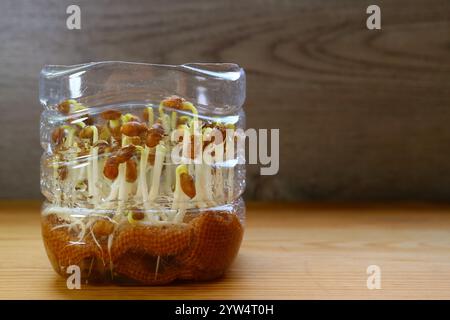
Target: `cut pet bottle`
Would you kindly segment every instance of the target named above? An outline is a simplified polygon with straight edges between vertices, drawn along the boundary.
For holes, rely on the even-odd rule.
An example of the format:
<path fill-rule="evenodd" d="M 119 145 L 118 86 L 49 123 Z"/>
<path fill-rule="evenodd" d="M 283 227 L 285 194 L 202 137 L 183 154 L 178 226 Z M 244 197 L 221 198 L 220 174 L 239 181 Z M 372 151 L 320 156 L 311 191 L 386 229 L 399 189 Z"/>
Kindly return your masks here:
<path fill-rule="evenodd" d="M 166 284 L 176 280 L 208 280 L 222 276 L 238 253 L 244 230 L 245 206 L 241 196 L 245 187 L 245 165 L 238 159 L 240 151 L 235 143 L 235 130 L 245 128 L 245 116 L 242 108 L 245 98 L 245 75 L 243 69 L 234 64 L 190 64 L 178 66 L 117 62 L 101 62 L 70 66 L 47 66 L 41 71 L 40 86 L 40 101 L 44 108 L 41 118 L 41 144 L 44 150 L 41 161 L 41 189 L 46 199 L 42 211 L 42 234 L 47 253 L 55 271 L 65 277 L 68 266 L 80 267 L 82 279 L 89 282 L 155 285 Z"/>

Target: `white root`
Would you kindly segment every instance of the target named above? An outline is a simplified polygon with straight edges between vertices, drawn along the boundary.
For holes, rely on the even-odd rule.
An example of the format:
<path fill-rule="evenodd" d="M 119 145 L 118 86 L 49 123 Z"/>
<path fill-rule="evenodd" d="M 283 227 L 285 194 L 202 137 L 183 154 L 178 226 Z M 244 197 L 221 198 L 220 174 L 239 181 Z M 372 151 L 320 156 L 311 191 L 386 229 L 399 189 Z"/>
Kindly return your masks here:
<path fill-rule="evenodd" d="M 88 277 L 91 275 L 93 265 L 95 258 L 94 256 L 91 260 L 90 266 L 89 266 L 87 278 Z"/>
<path fill-rule="evenodd" d="M 75 217 L 86 217 L 91 215 L 98 214 L 102 215 L 102 214 L 106 215 L 112 211 L 108 210 L 104 210 L 96 208 L 95 209 L 81 208 L 73 208 L 63 207 L 56 205 L 54 206 L 49 206 L 41 213 L 45 216 L 53 214 L 58 214 L 63 217 L 61 218 L 67 219 L 71 219 L 71 220 Z"/>
<path fill-rule="evenodd" d="M 98 248 L 99 248 L 102 253 L 103 251 L 103 249 L 96 238 L 94 233 L 91 227 L 90 233 L 94 241 L 94 242 Z M 103 253 L 102 256 L 102 262 L 104 266 L 105 264 L 105 262 L 103 258 Z"/>
<path fill-rule="evenodd" d="M 74 224 L 75 223 L 66 223 L 64 224 L 58 225 L 52 228 L 51 231 L 52 231 L 62 228 L 69 228 L 67 229 L 71 230 Z"/>
<path fill-rule="evenodd" d="M 114 233 L 112 233 L 108 236 L 107 248 L 108 250 L 109 262 L 111 277 L 112 280 L 114 278 L 113 265 L 111 251 L 112 246 L 114 237 Z"/>
<path fill-rule="evenodd" d="M 76 219 L 70 223 L 63 224 L 56 226 L 51 229 L 53 231 L 62 228 L 68 228 L 70 232 L 70 230 L 72 230 L 75 225 L 79 225 L 80 227 L 80 231 L 78 235 L 78 238 L 77 243 L 81 242 L 84 238 L 86 233 L 86 226 L 81 220 L 77 219 Z"/>
<path fill-rule="evenodd" d="M 159 271 L 160 260 L 160 256 L 158 256 L 155 270 L 155 275 L 154 280 L 157 280 L 158 271 Z"/>

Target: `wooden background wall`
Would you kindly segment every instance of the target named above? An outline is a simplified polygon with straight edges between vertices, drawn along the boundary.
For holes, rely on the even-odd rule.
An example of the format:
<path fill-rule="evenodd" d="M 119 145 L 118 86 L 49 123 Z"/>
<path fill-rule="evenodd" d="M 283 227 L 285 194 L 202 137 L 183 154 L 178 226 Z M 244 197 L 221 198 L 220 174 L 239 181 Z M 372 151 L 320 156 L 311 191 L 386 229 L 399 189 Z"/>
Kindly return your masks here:
<path fill-rule="evenodd" d="M 151 1 L 121 0 L 101 1 L 1 0 L 0 8 L 0 198 L 39 198 L 39 117 L 41 109 L 37 99 L 37 77 L 43 64 L 70 64 L 102 60 L 121 60 L 159 63 L 210 62 L 237 62 L 247 70 L 248 96 L 246 107 L 249 126 L 259 128 L 281 128 L 281 167 L 278 176 L 261 177 L 257 166 L 249 166 L 247 199 L 310 200 L 450 200 L 450 0 L 247 0 L 233 1 L 194 0 Z M 80 5 L 82 12 L 82 31 L 70 31 L 65 28 L 66 6 L 74 3 Z M 365 28 L 366 9 L 369 4 L 379 4 L 382 9 L 382 31 L 370 31 Z"/>

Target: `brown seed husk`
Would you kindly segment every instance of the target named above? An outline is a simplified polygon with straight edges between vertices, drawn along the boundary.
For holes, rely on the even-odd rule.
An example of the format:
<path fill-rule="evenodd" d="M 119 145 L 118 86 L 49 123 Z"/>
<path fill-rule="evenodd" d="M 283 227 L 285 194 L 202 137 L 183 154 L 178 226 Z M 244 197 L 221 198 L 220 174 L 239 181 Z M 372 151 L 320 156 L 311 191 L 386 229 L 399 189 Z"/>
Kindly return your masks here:
<path fill-rule="evenodd" d="M 101 113 L 101 117 L 106 120 L 116 120 L 120 118 L 121 116 L 121 112 L 116 110 L 106 110 Z"/>
<path fill-rule="evenodd" d="M 112 267 L 114 275 L 142 284 L 153 285 L 167 284 L 177 279 L 198 280 L 212 279 L 223 274 L 237 254 L 243 234 L 243 228 L 238 217 L 234 213 L 224 212 L 207 211 L 196 215 L 187 216 L 183 224 L 156 226 L 134 225 L 126 222 L 121 224 L 110 234 L 111 228 L 107 220 L 98 220 L 93 226 L 93 230 L 101 249 L 95 244 L 89 234 L 82 245 L 66 246 L 77 237 L 64 228 L 52 230 L 53 227 L 65 222 L 53 215 L 43 218 L 43 235 L 49 256 L 58 272 L 62 270 L 69 264 L 82 263 L 88 259 L 102 262 L 95 264 L 95 274 L 103 275 L 103 269 Z M 111 251 L 107 249 L 107 234 L 113 237 Z"/>
<path fill-rule="evenodd" d="M 137 178 L 137 166 L 136 162 L 132 159 L 128 159 L 126 163 L 126 181 L 130 183 L 133 183 Z"/>

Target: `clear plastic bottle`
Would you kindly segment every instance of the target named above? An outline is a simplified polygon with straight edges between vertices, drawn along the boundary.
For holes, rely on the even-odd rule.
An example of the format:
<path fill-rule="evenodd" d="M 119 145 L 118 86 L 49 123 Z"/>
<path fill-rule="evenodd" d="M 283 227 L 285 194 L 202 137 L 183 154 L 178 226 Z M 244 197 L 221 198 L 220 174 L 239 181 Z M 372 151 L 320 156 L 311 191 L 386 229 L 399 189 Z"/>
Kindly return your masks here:
<path fill-rule="evenodd" d="M 245 207 L 241 196 L 245 187 L 245 167 L 240 158 L 241 146 L 237 143 L 236 132 L 245 127 L 245 116 L 242 108 L 245 98 L 245 75 L 242 68 L 234 64 L 190 64 L 178 66 L 117 62 L 100 62 L 71 66 L 47 66 L 41 71 L 40 86 L 40 100 L 44 108 L 41 118 L 41 144 L 44 150 L 41 162 L 41 189 L 46 199 L 42 212 L 42 234 L 49 258 L 55 270 L 65 277 L 67 267 L 74 265 L 80 267 L 83 279 L 92 282 L 110 282 L 153 285 L 166 284 L 175 280 L 204 280 L 216 278 L 224 273 L 238 252 L 243 235 Z"/>

